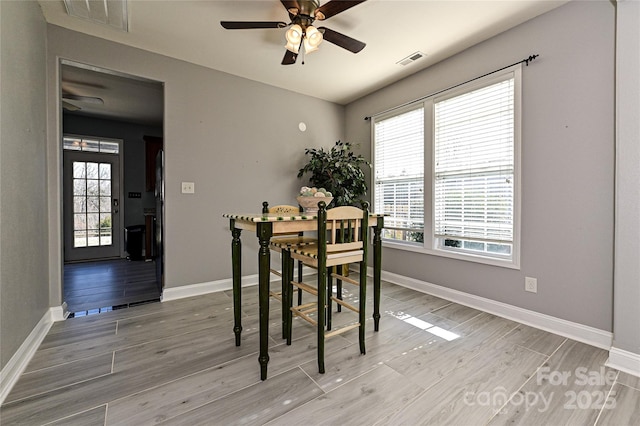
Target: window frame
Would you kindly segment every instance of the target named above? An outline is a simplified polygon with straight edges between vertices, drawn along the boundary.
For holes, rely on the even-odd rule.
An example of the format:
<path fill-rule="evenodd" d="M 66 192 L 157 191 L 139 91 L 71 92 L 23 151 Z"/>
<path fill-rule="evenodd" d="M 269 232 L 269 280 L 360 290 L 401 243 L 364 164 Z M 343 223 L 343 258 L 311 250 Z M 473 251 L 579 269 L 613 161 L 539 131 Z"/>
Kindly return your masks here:
<path fill-rule="evenodd" d="M 383 238 L 382 243 L 385 247 L 402 250 L 514 269 L 520 269 L 521 221 L 521 132 L 522 110 L 521 102 L 522 84 L 522 65 L 518 64 L 495 73 L 453 87 L 386 113 L 373 117 L 371 128 L 372 176 L 372 199 L 374 206 L 378 196 L 375 191 L 375 123 L 420 107 L 424 108 L 424 209 L 424 234 L 423 243 L 419 243 Z M 497 254 L 493 255 L 458 248 L 446 247 L 439 243 L 440 238 L 434 237 L 435 221 L 435 169 L 434 165 L 435 151 L 435 111 L 434 104 L 439 101 L 458 96 L 505 80 L 511 76 L 514 80 L 514 130 L 513 165 L 514 169 L 513 196 L 513 232 L 512 251 L 510 256 Z"/>

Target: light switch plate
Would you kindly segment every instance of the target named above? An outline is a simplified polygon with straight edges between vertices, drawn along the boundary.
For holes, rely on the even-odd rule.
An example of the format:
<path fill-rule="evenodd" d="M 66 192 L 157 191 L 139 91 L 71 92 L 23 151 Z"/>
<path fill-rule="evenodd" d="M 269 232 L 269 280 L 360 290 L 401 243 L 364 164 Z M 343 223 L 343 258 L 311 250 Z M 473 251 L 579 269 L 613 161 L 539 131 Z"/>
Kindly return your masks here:
<path fill-rule="evenodd" d="M 194 182 L 182 182 L 182 193 L 185 194 L 191 194 L 195 193 L 195 186 Z"/>

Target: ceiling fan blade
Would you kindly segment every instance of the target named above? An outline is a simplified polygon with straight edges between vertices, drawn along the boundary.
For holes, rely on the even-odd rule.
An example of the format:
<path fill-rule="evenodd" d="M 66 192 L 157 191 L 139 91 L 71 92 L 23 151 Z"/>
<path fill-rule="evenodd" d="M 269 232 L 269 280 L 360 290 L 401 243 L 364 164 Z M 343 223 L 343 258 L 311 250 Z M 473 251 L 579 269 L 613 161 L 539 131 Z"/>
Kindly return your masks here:
<path fill-rule="evenodd" d="M 63 94 L 62 97 L 63 100 L 67 100 L 83 102 L 95 104 L 104 104 L 104 100 L 102 98 L 96 97 L 82 96 L 70 94 Z"/>
<path fill-rule="evenodd" d="M 74 111 L 81 110 L 81 108 L 69 102 L 62 100 L 62 106 L 64 110 L 70 111 Z"/>
<path fill-rule="evenodd" d="M 227 29 L 259 29 L 280 28 L 285 28 L 288 24 L 284 22 L 270 21 L 220 21 L 221 26 Z"/>
<path fill-rule="evenodd" d="M 365 0 L 332 0 L 317 8 L 315 12 L 315 19 L 319 20 L 323 20 L 329 18 L 338 14 L 352 7 L 364 2 Z"/>
<path fill-rule="evenodd" d="M 352 52 L 357 53 L 361 51 L 366 45 L 366 44 L 362 42 L 330 29 L 325 27 L 319 27 L 318 30 L 323 33 L 323 39 L 327 41 Z"/>
<path fill-rule="evenodd" d="M 287 10 L 291 19 L 298 14 L 301 8 L 300 5 L 297 0 L 280 0 L 283 5 Z"/>
<path fill-rule="evenodd" d="M 287 50 L 286 51 L 281 64 L 284 65 L 290 65 L 295 64 L 298 54 Z"/>

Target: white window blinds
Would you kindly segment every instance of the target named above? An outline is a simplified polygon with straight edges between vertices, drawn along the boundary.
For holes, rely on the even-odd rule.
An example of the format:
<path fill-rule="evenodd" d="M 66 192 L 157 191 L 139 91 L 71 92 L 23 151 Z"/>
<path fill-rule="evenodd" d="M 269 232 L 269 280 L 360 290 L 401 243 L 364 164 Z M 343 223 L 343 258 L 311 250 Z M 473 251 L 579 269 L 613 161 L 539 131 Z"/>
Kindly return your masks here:
<path fill-rule="evenodd" d="M 510 75 L 507 80 L 434 103 L 434 236 L 440 238 L 457 238 L 491 242 L 512 242 L 514 224 L 514 78 Z"/>
<path fill-rule="evenodd" d="M 374 129 L 375 210 L 389 215 L 385 219 L 385 229 L 399 231 L 386 233 L 384 237 L 413 241 L 420 241 L 422 237 L 416 238 L 414 231 L 423 232 L 424 226 L 424 110 L 422 106 L 412 110 L 387 118 L 375 120 Z"/>

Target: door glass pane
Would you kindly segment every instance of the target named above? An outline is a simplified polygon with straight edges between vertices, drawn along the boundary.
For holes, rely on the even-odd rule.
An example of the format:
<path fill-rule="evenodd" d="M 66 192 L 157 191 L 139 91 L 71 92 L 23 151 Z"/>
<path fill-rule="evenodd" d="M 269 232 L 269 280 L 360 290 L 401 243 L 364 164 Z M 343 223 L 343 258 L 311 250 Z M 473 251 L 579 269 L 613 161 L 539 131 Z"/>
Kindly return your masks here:
<path fill-rule="evenodd" d="M 112 227 L 111 214 L 109 213 L 101 213 L 100 216 L 100 245 L 107 245 L 111 244 Z"/>
<path fill-rule="evenodd" d="M 86 179 L 74 179 L 73 184 L 73 191 L 74 195 L 81 196 L 85 196 L 86 194 Z"/>
<path fill-rule="evenodd" d="M 111 211 L 111 198 L 109 197 L 100 197 L 100 204 L 99 209 L 101 213 L 110 213 Z"/>
<path fill-rule="evenodd" d="M 111 163 L 73 162 L 73 189 L 74 247 L 86 247 L 111 245 L 113 232 L 112 217 L 111 180 Z"/>
<path fill-rule="evenodd" d="M 98 170 L 98 163 L 94 163 L 88 162 L 86 165 L 87 173 L 86 177 L 89 179 L 98 179 L 99 175 Z"/>
<path fill-rule="evenodd" d="M 88 179 L 86 180 L 87 188 L 87 195 L 94 196 L 100 195 L 99 194 L 99 180 L 95 179 Z"/>
<path fill-rule="evenodd" d="M 74 203 L 73 210 L 74 208 L 74 213 L 82 213 L 86 212 L 86 198 L 83 196 L 74 196 Z"/>
<path fill-rule="evenodd" d="M 100 180 L 100 194 L 103 196 L 110 196 L 111 194 L 111 181 L 109 180 Z"/>
<path fill-rule="evenodd" d="M 117 142 L 113 142 L 101 141 L 100 144 L 100 152 L 107 153 L 111 153 L 115 154 L 119 153 L 119 145 Z"/>
<path fill-rule="evenodd" d="M 86 214 L 74 214 L 74 230 L 79 231 L 85 230 L 86 228 Z"/>
<path fill-rule="evenodd" d="M 83 139 L 83 151 L 99 152 L 100 148 L 100 142 L 96 140 Z"/>
<path fill-rule="evenodd" d="M 86 176 L 85 163 L 83 162 L 74 162 L 73 165 L 73 177 L 76 178 L 85 178 Z"/>
<path fill-rule="evenodd" d="M 100 211 L 100 198 L 98 197 L 88 197 L 86 198 L 87 208 L 87 212 L 94 213 L 99 213 Z"/>
<path fill-rule="evenodd" d="M 74 247 L 86 247 L 87 245 L 86 231 L 74 231 Z"/>
<path fill-rule="evenodd" d="M 77 138 L 72 138 L 67 137 L 63 138 L 63 149 L 67 150 L 71 150 L 80 151 L 81 149 L 81 139 Z"/>
<path fill-rule="evenodd" d="M 110 179 L 111 177 L 111 165 L 108 163 L 103 163 L 99 165 L 99 169 L 100 175 L 99 174 L 100 179 Z"/>

